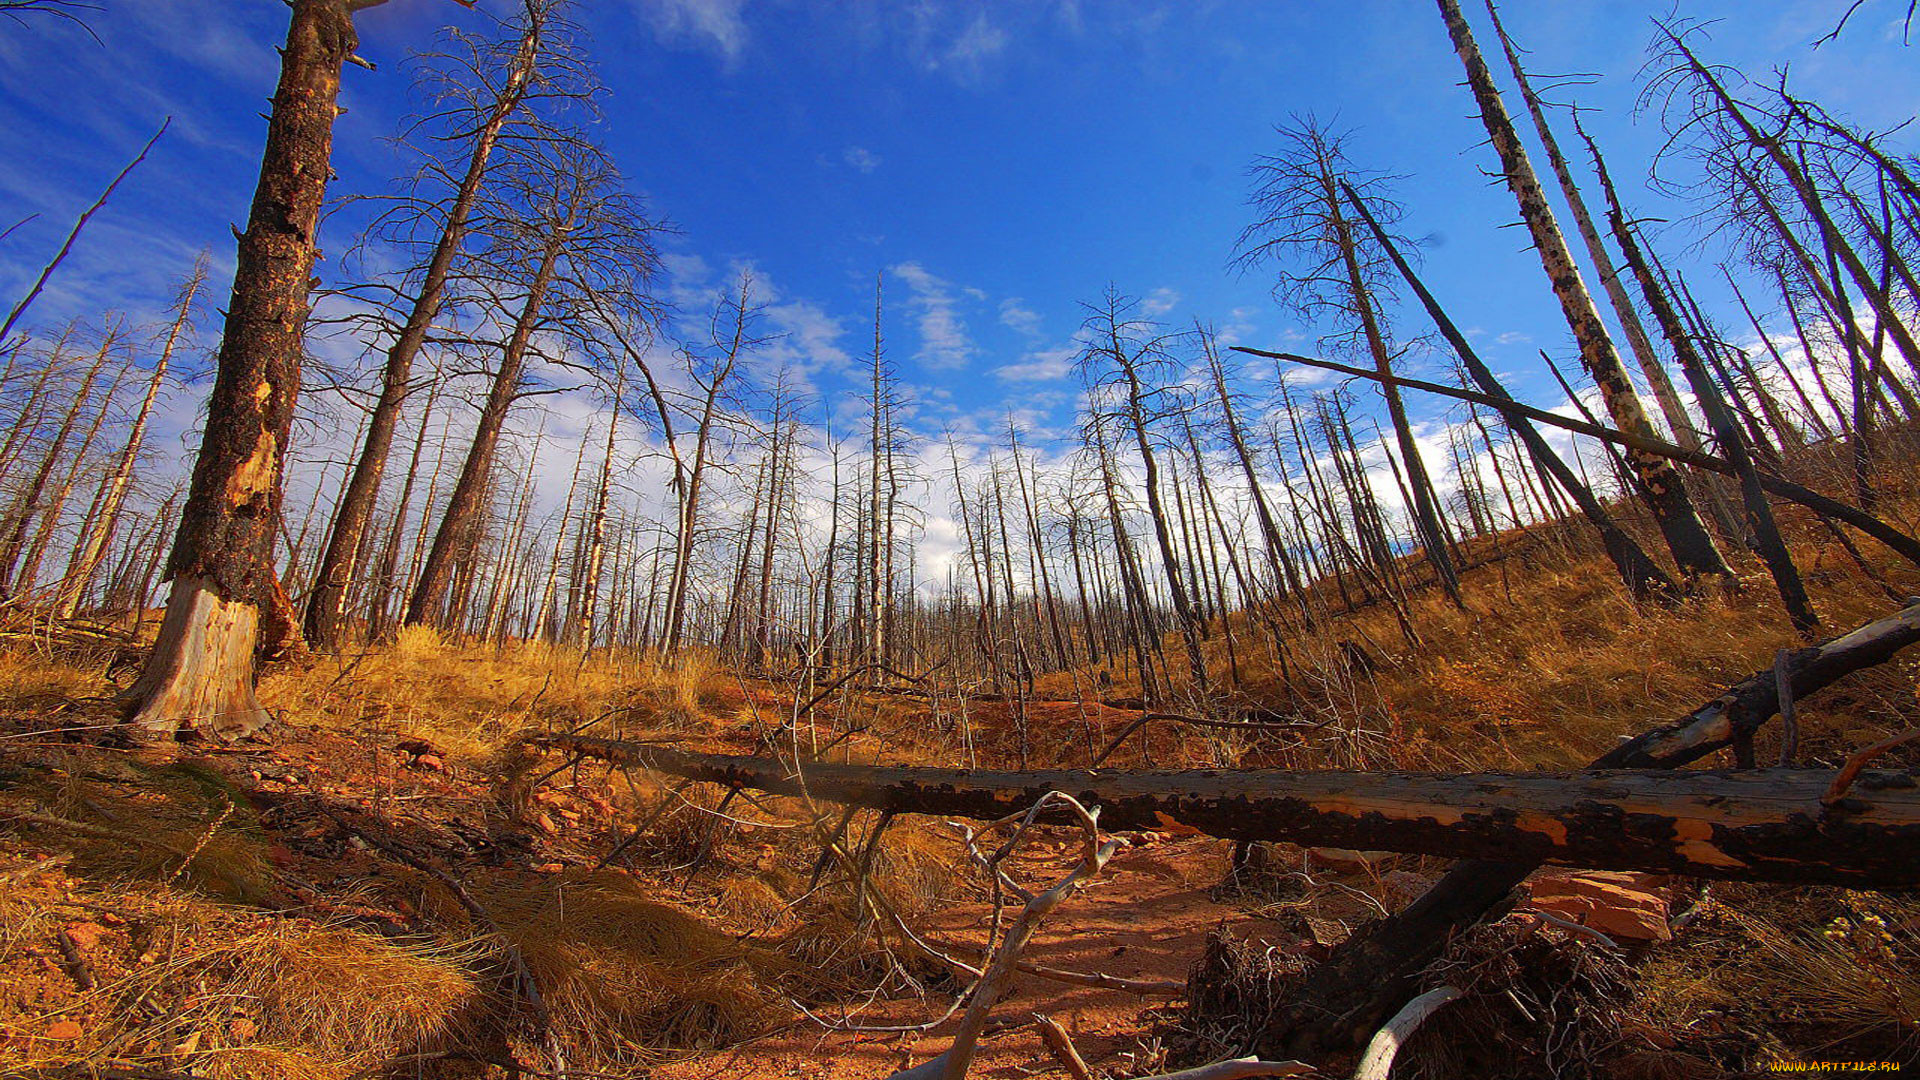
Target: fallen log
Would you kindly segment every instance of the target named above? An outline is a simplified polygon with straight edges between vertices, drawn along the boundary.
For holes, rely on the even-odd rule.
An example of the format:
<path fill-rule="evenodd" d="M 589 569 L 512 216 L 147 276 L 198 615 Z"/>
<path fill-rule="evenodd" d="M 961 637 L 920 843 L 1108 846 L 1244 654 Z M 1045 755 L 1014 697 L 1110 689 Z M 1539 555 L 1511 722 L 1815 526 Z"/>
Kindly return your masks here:
<path fill-rule="evenodd" d="M 801 770 L 771 758 L 683 752 L 662 746 L 580 736 L 542 735 L 529 743 L 703 782 L 903 813 L 982 820 L 1004 819 L 1056 791 L 1101 808 L 1102 826 L 1116 830 L 1157 828 L 1174 821 L 1216 837 L 1483 859 L 1497 856 L 1596 868 L 1663 872 L 1702 877 L 1901 890 L 1920 884 L 1920 786 L 1906 773 L 1874 773 L 1875 790 L 1843 805 L 1822 805 L 1834 775 L 1829 769 L 1710 772 L 1626 771 L 1535 774 L 1458 774 L 1242 771 L 1127 772 L 1067 771 L 996 772 L 958 769 L 810 764 Z"/>
<path fill-rule="evenodd" d="M 1362 928 L 1307 974 L 1294 997 L 1277 1011 L 1258 1045 L 1264 1052 L 1316 1058 L 1356 1052 L 1363 1041 L 1412 994 L 1417 974 L 1461 931 L 1510 907 L 1513 889 L 1541 865 L 1516 851 L 1497 859 L 1473 859 L 1457 865 L 1405 910 Z M 1920 602 L 1820 644 L 1790 652 L 1782 662 L 1756 673 L 1677 720 L 1628 739 L 1590 764 L 1592 769 L 1676 769 L 1727 747 L 1744 745 L 1779 709 L 1783 687 L 1793 700 L 1802 700 L 1849 674 L 1881 664 L 1920 640 Z"/>

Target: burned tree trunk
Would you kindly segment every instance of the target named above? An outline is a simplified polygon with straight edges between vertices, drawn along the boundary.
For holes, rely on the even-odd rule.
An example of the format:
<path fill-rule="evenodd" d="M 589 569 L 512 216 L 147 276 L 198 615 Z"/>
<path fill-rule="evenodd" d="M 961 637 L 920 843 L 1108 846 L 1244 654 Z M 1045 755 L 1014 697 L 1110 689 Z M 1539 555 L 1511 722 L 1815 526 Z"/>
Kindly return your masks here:
<path fill-rule="evenodd" d="M 1608 335 L 1501 98 L 1456 0 L 1437 0 L 1505 176 L 1568 323 L 1580 347 L 1581 359 L 1595 382 L 1616 425 L 1630 434 L 1652 436 L 1656 434 Z M 1732 581 L 1732 573 L 1698 516 L 1677 471 L 1667 459 L 1632 449 L 1627 455 L 1640 494 L 1654 514 L 1683 577 L 1690 582 L 1704 575 Z"/>
<path fill-rule="evenodd" d="M 254 698 L 256 648 L 261 617 L 277 586 L 272 564 L 272 543 L 279 519 L 284 455 L 299 385 L 318 217 L 325 194 L 341 69 L 356 44 L 351 12 L 360 5 L 342 0 L 294 0 L 261 170 L 246 230 L 239 238 L 237 266 L 202 443 L 167 570 L 174 582 L 159 636 L 143 674 L 123 699 L 133 724 L 152 733 L 190 727 L 226 734 L 255 732 L 270 720 Z"/>
<path fill-rule="evenodd" d="M 1502 908 L 1512 890 L 1541 864 L 1505 858 L 1462 862 L 1404 911 L 1367 927 L 1306 975 L 1301 990 L 1273 1020 L 1259 1044 L 1265 1050 L 1317 1056 L 1355 1051 L 1414 991 L 1413 979 L 1453 936 Z M 1633 737 L 1592 762 L 1593 769 L 1676 769 L 1748 738 L 1779 710 L 1782 685 L 1798 701 L 1847 675 L 1883 662 L 1920 639 L 1920 604 L 1826 642 L 1791 654 L 1782 673 L 1772 668 L 1758 672 L 1675 722 Z"/>
<path fill-rule="evenodd" d="M 1677 873 L 1700 877 L 1909 889 L 1920 883 L 1920 789 L 1904 774 L 1876 774 L 1856 799 L 1823 802 L 1836 777 L 1832 770 L 1750 770 L 1728 773 L 1654 770 L 1452 775 L 1387 772 L 1191 771 L 1109 773 L 1069 770 L 1005 772 L 937 768 L 810 764 L 800 770 L 773 758 L 684 752 L 652 744 L 578 736 L 534 736 L 533 745 L 651 769 L 696 781 L 902 813 L 996 821 L 1033 805 L 1050 791 L 1101 807 L 1101 825 L 1113 830 L 1150 829 L 1175 821 L 1213 836 L 1450 856 L 1523 858 L 1588 867 Z"/>

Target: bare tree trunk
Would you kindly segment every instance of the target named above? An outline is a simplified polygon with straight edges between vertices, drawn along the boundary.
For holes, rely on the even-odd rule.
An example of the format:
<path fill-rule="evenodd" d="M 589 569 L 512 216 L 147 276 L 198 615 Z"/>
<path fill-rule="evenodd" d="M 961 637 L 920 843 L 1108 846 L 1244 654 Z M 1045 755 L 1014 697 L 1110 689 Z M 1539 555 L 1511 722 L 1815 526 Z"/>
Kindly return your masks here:
<path fill-rule="evenodd" d="M 208 256 L 202 252 L 184 283 L 176 303 L 176 315 L 167 333 L 141 403 L 123 447 L 105 481 L 103 495 L 91 529 L 83 534 L 54 604 L 54 618 L 61 622 L 72 618 L 102 560 L 122 512 L 152 413 L 169 370 L 174 352 L 190 318 L 192 305 L 207 276 Z"/>
<path fill-rule="evenodd" d="M 1580 347 L 1582 361 L 1594 379 L 1617 426 L 1627 433 L 1654 437 L 1656 433 L 1609 338 L 1504 105 L 1456 0 L 1438 0 L 1438 5 L 1467 76 L 1508 185 L 1515 198 L 1568 323 Z M 1633 450 L 1627 454 L 1641 496 L 1652 510 L 1683 577 L 1690 582 L 1704 574 L 1732 582 L 1732 572 L 1699 519 L 1676 470 L 1666 459 Z"/>
<path fill-rule="evenodd" d="M 262 614 L 277 585 L 272 566 L 272 546 L 280 515 L 284 454 L 299 386 L 317 222 L 326 187 L 341 68 L 355 46 L 351 4 L 344 0 L 295 0 L 258 183 L 245 234 L 240 235 L 236 273 L 202 443 L 167 570 L 174 582 L 160 634 L 146 668 L 124 699 L 133 724 L 152 733 L 191 727 L 223 734 L 251 734 L 270 720 L 254 698 L 255 659 Z"/>
<path fill-rule="evenodd" d="M 1510 414 L 1502 414 L 1511 432 L 1521 441 L 1538 468 L 1549 475 L 1569 496 L 1601 536 L 1604 548 L 1630 594 L 1639 600 L 1664 592 L 1671 595 L 1674 586 L 1657 564 L 1626 534 L 1530 424 Z M 1364 216 L 1370 228 L 1474 380 L 1488 396 L 1511 401 L 1507 393 L 1389 239 L 1350 191 L 1349 198 Z"/>
<path fill-rule="evenodd" d="M 99 373 L 119 339 L 119 330 L 115 328 L 108 331 L 94 360 L 82 378 L 75 399 L 68 409 L 56 434 L 49 444 L 35 473 L 29 480 L 7 520 L 5 536 L 0 538 L 0 602 L 11 600 L 16 589 L 31 589 L 31 578 L 16 580 L 16 573 L 33 521 L 41 514 L 47 489 L 81 414 L 85 407 Z"/>
<path fill-rule="evenodd" d="M 1775 520 L 1745 444 L 1713 382 L 1674 311 L 1661 282 L 1656 281 L 1625 216 L 1610 179 L 1604 171 L 1599 175 L 1608 201 L 1608 221 L 1624 257 L 1639 282 L 1643 296 L 1666 337 L 1710 423 L 1720 451 L 1737 472 L 1740 488 L 1756 550 L 1769 570 L 1794 629 L 1805 639 L 1821 625 Z"/>
<path fill-rule="evenodd" d="M 405 623 L 445 626 L 451 614 L 443 611 L 455 564 L 471 557 L 478 542 L 498 442 L 511 406 L 517 397 L 528 348 L 557 269 L 566 240 L 578 212 L 580 192 L 576 192 L 563 220 L 549 222 L 538 265 L 493 379 L 475 435 L 410 600 Z"/>

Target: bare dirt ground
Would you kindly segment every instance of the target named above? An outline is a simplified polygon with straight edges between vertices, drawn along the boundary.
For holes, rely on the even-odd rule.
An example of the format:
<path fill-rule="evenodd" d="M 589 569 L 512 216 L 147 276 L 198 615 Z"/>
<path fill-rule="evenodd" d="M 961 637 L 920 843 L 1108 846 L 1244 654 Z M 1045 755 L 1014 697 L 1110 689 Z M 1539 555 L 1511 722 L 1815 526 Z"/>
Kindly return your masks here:
<path fill-rule="evenodd" d="M 1144 980 L 1183 981 L 1208 932 L 1225 922 L 1241 934 L 1283 940 L 1278 926 L 1213 898 L 1228 869 L 1229 844 L 1201 836 L 1164 838 L 1145 833 L 1110 861 L 1102 878 L 1071 901 L 1036 937 L 1027 958 L 1048 967 Z M 972 1075 L 1015 1079 L 1061 1071 L 1031 1020 L 1036 1013 L 1059 1019 L 1090 1067 L 1129 1072 L 1157 1057 L 1149 1033 L 1169 997 L 1072 985 L 1023 974 L 1000 1006 Z M 717 1056 L 674 1064 L 657 1071 L 659 1077 L 689 1080 L 729 1076 L 802 1077 L 825 1080 L 880 1077 L 944 1051 L 955 1019 L 926 1032 L 888 1034 L 830 1031 L 812 1023 L 796 1024 Z M 967 902 L 935 912 L 924 928 L 931 937 L 950 942 L 982 941 L 991 914 L 989 905 Z M 911 999 L 879 1002 L 846 1019 L 867 1027 L 918 1024 L 943 1012 L 948 1001 L 935 995 L 923 1003 Z M 1076 840 L 1037 843 L 1039 857 L 1023 861 L 1022 876 L 1042 881 L 1065 876 L 1080 859 Z"/>

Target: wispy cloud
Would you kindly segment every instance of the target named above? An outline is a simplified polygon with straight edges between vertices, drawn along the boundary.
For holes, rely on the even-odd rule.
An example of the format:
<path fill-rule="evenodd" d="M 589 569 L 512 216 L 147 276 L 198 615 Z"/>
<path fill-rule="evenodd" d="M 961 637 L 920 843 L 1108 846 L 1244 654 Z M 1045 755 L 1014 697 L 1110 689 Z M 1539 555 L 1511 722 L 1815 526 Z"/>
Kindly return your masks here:
<path fill-rule="evenodd" d="M 864 174 L 872 174 L 882 163 L 882 157 L 863 147 L 850 145 L 844 149 L 842 156 L 846 164 Z"/>
<path fill-rule="evenodd" d="M 1007 33 L 989 20 L 985 12 L 976 12 L 967 27 L 945 52 L 943 59 L 945 65 L 976 76 L 983 66 L 1005 50 L 1009 39 Z"/>
<path fill-rule="evenodd" d="M 922 345 L 913 358 L 920 364 L 930 369 L 953 369 L 963 367 L 972 359 L 974 347 L 959 313 L 953 284 L 929 272 L 917 262 L 906 262 L 893 266 L 890 272 L 907 285 L 910 294 L 906 305 L 916 316 Z"/>
<path fill-rule="evenodd" d="M 1029 353 L 1019 362 L 998 367 L 992 371 L 995 376 L 1006 381 L 1046 381 L 1063 379 L 1071 372 L 1074 361 L 1080 350 L 1077 345 L 1068 345 Z"/>
<path fill-rule="evenodd" d="M 1141 301 L 1141 308 L 1144 314 L 1150 318 L 1157 318 L 1170 312 L 1182 299 L 1181 294 L 1172 288 L 1163 286 L 1152 291 Z"/>
<path fill-rule="evenodd" d="M 999 320 L 1001 324 L 1017 332 L 1030 337 L 1037 337 L 1040 332 L 1040 315 L 1027 307 L 1020 297 L 1011 297 L 1001 301 L 999 308 Z"/>
<path fill-rule="evenodd" d="M 662 41 L 670 43 L 689 42 L 715 50 L 730 61 L 738 58 L 747 45 L 748 33 L 742 14 L 748 0 L 634 0 Z"/>

